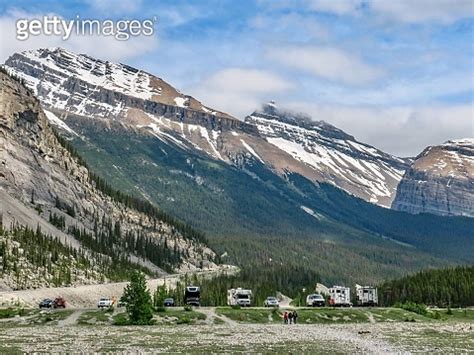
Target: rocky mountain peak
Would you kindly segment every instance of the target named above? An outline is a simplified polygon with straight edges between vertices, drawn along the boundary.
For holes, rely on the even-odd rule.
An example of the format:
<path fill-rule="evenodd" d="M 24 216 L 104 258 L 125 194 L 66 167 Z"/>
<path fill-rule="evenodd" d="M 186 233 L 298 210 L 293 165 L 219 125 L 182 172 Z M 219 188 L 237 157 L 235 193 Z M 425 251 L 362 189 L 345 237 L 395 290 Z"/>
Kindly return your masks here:
<path fill-rule="evenodd" d="M 474 217 L 474 138 L 465 138 L 463 139 L 451 140 L 437 146 L 430 146 L 421 153 L 406 172 L 398 187 L 396 197 L 391 208 L 412 213 L 431 213 L 445 215 L 461 215 Z"/>
<path fill-rule="evenodd" d="M 260 134 L 269 142 L 323 176 L 322 180 L 328 182 L 365 199 L 385 206 L 389 206 L 394 196 L 397 185 L 407 165 L 407 161 L 383 152 L 369 145 L 359 142 L 355 138 L 336 127 L 323 121 L 313 120 L 311 116 L 279 108 L 276 103 L 272 102 L 264 105 L 246 118 L 246 122 L 256 126 Z"/>
<path fill-rule="evenodd" d="M 205 106 L 193 97 L 182 93 L 157 76 L 121 63 L 115 63 L 72 52 L 61 48 L 43 48 L 14 54 L 6 60 L 4 67 L 9 72 L 23 79 L 27 85 L 47 109 L 62 110 L 69 114 L 79 115 L 84 117 L 119 120 L 127 124 L 137 125 L 142 121 L 149 121 L 148 115 L 156 115 L 166 117 L 173 120 L 205 122 L 210 126 L 237 127 L 245 124 L 227 114 Z"/>
<path fill-rule="evenodd" d="M 346 133 L 340 129 L 322 120 L 315 120 L 310 116 L 308 114 L 294 111 L 278 107 L 274 100 L 262 105 L 260 109 L 258 109 L 246 118 L 246 122 L 255 123 L 255 118 L 260 118 L 268 120 L 274 120 L 291 125 L 314 131 L 323 136 L 330 138 L 354 140 L 355 141 L 354 137 Z"/>

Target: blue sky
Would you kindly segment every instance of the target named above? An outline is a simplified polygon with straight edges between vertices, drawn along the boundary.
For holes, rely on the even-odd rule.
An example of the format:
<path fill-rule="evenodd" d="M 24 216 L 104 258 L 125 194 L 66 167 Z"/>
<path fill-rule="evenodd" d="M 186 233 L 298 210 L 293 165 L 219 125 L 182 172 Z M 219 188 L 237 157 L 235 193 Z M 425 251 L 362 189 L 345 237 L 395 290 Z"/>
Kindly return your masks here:
<path fill-rule="evenodd" d="M 364 141 L 392 153 L 405 156 L 418 154 L 426 145 L 437 144 L 449 139 L 474 136 L 474 9 L 472 0 L 442 0 L 394 1 L 384 0 L 216 1 L 100 1 L 0 1 L 0 27 L 2 35 L 1 62 L 15 51 L 47 46 L 60 46 L 103 59 L 123 62 L 158 75 L 182 91 L 193 95 L 208 105 L 230 113 L 241 119 L 264 102 L 274 98 L 280 106 L 310 114 L 315 119 L 321 119 L 336 125 Z M 158 17 L 154 37 L 139 37 L 123 42 L 108 38 L 73 38 L 64 42 L 57 38 L 39 36 L 20 43 L 14 37 L 14 25 L 17 18 L 33 18 L 46 14 L 56 14 L 66 19 L 79 17 L 93 19 L 142 19 Z"/>

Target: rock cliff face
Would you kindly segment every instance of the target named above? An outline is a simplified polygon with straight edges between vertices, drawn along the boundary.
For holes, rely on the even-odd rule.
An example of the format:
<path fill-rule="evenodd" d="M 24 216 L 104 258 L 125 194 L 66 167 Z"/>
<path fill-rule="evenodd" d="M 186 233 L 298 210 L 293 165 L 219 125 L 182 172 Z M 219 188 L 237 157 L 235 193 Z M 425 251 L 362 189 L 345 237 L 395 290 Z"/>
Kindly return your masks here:
<path fill-rule="evenodd" d="M 391 208 L 415 214 L 420 213 L 429 213 L 443 215 L 458 215 L 474 217 L 474 138 L 449 141 L 441 145 L 428 147 L 419 155 L 405 174 L 398 187 L 396 196 Z"/>
<path fill-rule="evenodd" d="M 83 231 L 96 236 L 110 228 L 110 223 L 121 222 L 117 236 L 127 236 L 136 241 L 143 238 L 147 239 L 150 248 L 156 248 L 157 252 L 165 247 L 176 251 L 179 256 L 170 268 L 176 270 L 191 270 L 204 267 L 211 268 L 215 266 L 212 260 L 216 254 L 197 239 L 190 238 L 177 223 L 165 216 L 153 215 L 126 205 L 97 187 L 98 182 L 92 179 L 88 169 L 61 143 L 51 127 L 47 117 L 42 110 L 39 102 L 25 86 L 4 73 L 0 71 L 0 196 L 1 204 L 0 215 L 4 228 L 10 229 L 16 224 L 29 226 L 34 229 L 39 225 L 43 232 L 59 238 L 62 242 L 81 250 L 87 250 L 92 255 L 97 255 L 97 250 L 91 250 L 91 245 L 100 244 L 90 240 L 85 245 L 73 235 L 69 227 L 76 227 Z M 162 273 L 161 265 L 154 264 L 149 256 L 139 250 L 130 250 L 130 246 L 119 238 L 115 241 L 111 241 L 107 248 L 127 258 L 130 262 L 145 268 L 152 273 Z M 50 223 L 52 215 L 64 218 L 65 226 L 60 228 Z"/>

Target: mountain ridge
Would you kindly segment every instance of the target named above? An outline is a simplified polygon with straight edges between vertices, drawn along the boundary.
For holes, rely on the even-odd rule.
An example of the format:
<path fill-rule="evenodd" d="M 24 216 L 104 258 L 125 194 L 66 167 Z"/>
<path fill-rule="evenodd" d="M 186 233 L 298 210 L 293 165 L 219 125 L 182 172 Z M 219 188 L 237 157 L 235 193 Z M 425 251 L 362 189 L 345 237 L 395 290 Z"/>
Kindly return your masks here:
<path fill-rule="evenodd" d="M 181 103 L 187 97 L 159 78 L 126 65 L 107 62 L 84 55 L 78 55 L 62 49 L 42 49 L 13 55 L 5 62 L 5 67 L 14 74 L 22 77 L 26 83 L 37 95 L 47 110 L 56 112 L 56 117 L 52 116 L 52 122 L 67 130 L 68 117 L 73 114 L 97 120 L 117 120 L 132 128 L 143 129 L 153 136 L 184 146 L 188 149 L 204 151 L 214 159 L 223 161 L 242 168 L 249 159 L 261 162 L 275 173 L 283 177 L 289 172 L 300 173 L 315 182 L 330 182 L 352 194 L 389 208 L 395 192 L 395 186 L 407 164 L 407 160 L 394 157 L 366 145 L 362 145 L 351 136 L 328 123 L 312 121 L 308 115 L 280 115 L 280 119 L 292 119 L 293 125 L 317 128 L 325 141 L 339 139 L 354 143 L 334 150 L 330 164 L 307 163 L 281 144 L 273 144 L 249 117 L 242 121 L 189 99 L 189 106 Z M 340 157 L 339 152 L 354 150 L 353 155 L 361 154 L 366 155 L 372 151 L 371 160 L 383 160 L 374 164 L 368 162 L 368 166 L 360 165 L 353 161 L 345 161 L 346 154 Z M 300 145 L 296 148 L 316 159 L 321 160 L 314 148 Z M 348 173 L 340 172 L 347 167 Z"/>

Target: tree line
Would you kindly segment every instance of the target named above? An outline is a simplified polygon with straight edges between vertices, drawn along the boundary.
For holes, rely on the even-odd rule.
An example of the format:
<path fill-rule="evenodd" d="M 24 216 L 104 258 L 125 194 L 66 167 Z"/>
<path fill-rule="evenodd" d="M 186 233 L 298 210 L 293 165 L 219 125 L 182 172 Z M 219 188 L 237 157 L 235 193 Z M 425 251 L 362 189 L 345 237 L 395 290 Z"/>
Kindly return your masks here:
<path fill-rule="evenodd" d="M 184 297 L 185 287 L 192 285 L 201 287 L 201 305 L 206 306 L 223 306 L 227 304 L 227 291 L 232 288 L 237 288 L 239 287 L 252 290 L 252 303 L 255 305 L 263 305 L 264 300 L 269 296 L 276 296 L 278 291 L 283 294 L 292 298 L 298 297 L 302 294 L 311 293 L 314 289 L 316 283 L 320 281 L 320 276 L 315 272 L 299 266 L 265 263 L 267 264 L 260 264 L 250 265 L 244 268 L 236 275 L 221 275 L 213 278 L 199 277 L 195 274 L 190 277 L 187 276 L 178 282 L 175 289 L 168 291 L 168 296 L 174 298 L 177 303 L 181 305 L 184 304 Z"/>
<path fill-rule="evenodd" d="M 458 266 L 449 268 L 425 270 L 398 279 L 385 282 L 379 285 L 379 298 L 382 305 L 387 306 L 391 306 L 399 303 L 403 304 L 408 303 L 431 305 L 442 307 L 461 307 L 474 306 L 474 266 Z"/>

